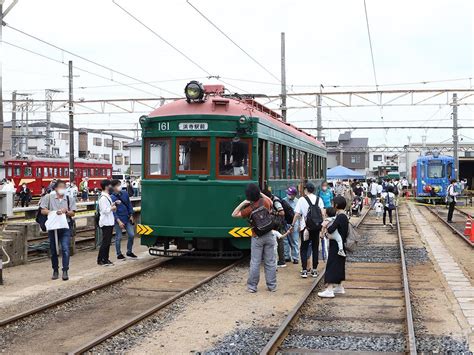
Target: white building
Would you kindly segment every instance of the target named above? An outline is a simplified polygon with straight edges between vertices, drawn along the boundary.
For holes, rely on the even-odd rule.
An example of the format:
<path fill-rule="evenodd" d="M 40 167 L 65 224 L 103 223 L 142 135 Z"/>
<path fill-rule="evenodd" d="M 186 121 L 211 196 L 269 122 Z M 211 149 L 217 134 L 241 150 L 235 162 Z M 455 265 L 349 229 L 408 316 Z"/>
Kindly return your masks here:
<path fill-rule="evenodd" d="M 126 145 L 132 142 L 133 138 L 123 135 L 115 133 L 105 133 L 99 130 L 84 128 L 76 128 L 74 135 L 74 157 L 104 160 L 112 162 L 114 172 L 126 173 L 130 167 L 130 151 Z M 45 129 L 46 122 L 36 122 L 29 125 L 27 137 L 25 128 L 21 133 L 23 137 L 17 139 L 17 152 L 39 156 L 46 156 L 47 151 Z M 68 125 L 57 123 L 51 123 L 52 139 L 51 152 L 51 156 L 56 157 L 69 157 L 69 136 Z M 0 151 L 4 152 L 1 158 L 0 165 L 5 160 L 12 159 L 12 143 L 11 139 L 4 139 Z M 10 122 L 6 122 L 4 128 L 4 137 L 12 137 L 12 127 Z"/>
<path fill-rule="evenodd" d="M 136 176 L 141 176 L 142 170 L 142 141 L 140 140 L 136 140 L 131 143 L 127 144 L 127 148 L 129 149 L 130 159 L 130 170 L 131 170 L 130 174 Z"/>

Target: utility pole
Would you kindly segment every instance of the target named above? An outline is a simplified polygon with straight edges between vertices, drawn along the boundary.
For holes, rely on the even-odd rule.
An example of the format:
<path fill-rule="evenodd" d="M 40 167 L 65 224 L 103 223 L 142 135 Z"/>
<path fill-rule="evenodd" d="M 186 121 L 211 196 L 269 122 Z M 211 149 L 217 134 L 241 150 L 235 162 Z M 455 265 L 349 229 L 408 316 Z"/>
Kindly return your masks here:
<path fill-rule="evenodd" d="M 458 113 L 457 94 L 453 92 L 453 154 L 455 166 L 455 172 L 453 178 L 459 179 L 459 168 L 458 147 Z"/>
<path fill-rule="evenodd" d="M 317 139 L 320 141 L 322 141 L 322 122 L 321 103 L 321 95 L 318 94 L 317 97 Z"/>
<path fill-rule="evenodd" d="M 45 141 L 46 149 L 46 153 L 48 157 L 51 156 L 51 148 L 53 140 L 52 136 L 51 127 L 51 116 L 52 104 L 53 94 L 56 93 L 60 92 L 59 90 L 47 89 L 45 91 L 45 95 L 46 117 L 46 137 Z"/>
<path fill-rule="evenodd" d="M 15 156 L 17 151 L 16 142 L 16 128 L 17 124 L 16 119 L 16 98 L 17 94 L 16 90 L 12 92 L 12 118 L 11 143 L 11 156 Z"/>
<path fill-rule="evenodd" d="M 281 105 L 282 119 L 285 123 L 287 119 L 287 108 L 286 101 L 287 97 L 286 82 L 286 75 L 285 54 L 285 34 L 283 31 L 281 34 Z"/>
<path fill-rule="evenodd" d="M 69 64 L 69 72 L 68 76 L 69 86 L 69 176 L 70 182 L 75 182 L 74 154 L 74 119 L 73 96 L 73 65 L 71 59 L 68 64 Z"/>
<path fill-rule="evenodd" d="M 2 48 L 3 38 L 2 34 L 3 30 L 4 19 L 6 16 L 16 4 L 19 0 L 14 0 L 7 9 L 3 12 L 3 5 L 6 0 L 0 0 L 0 57 L 0 143 L 1 141 L 0 147 L 0 151 L 4 150 L 3 149 L 3 140 L 4 122 L 3 107 L 3 103 L 2 70 L 2 63 L 3 61 L 1 55 L 3 52 Z"/>

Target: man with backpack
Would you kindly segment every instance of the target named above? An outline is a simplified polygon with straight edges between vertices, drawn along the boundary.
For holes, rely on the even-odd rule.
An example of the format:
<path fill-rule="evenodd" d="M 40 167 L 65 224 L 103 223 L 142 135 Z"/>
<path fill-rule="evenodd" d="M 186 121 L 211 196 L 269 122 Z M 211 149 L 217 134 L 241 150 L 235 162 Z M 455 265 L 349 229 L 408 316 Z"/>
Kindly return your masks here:
<path fill-rule="evenodd" d="M 313 278 L 318 276 L 317 270 L 319 249 L 319 235 L 322 227 L 324 207 L 324 203 L 322 199 L 314 194 L 315 190 L 314 184 L 308 181 L 305 186 L 305 196 L 299 199 L 295 209 L 295 216 L 291 228 L 294 228 L 297 221 L 299 221 L 300 239 L 301 244 L 300 251 L 302 265 L 301 278 L 308 278 L 308 271 Z M 307 261 L 308 247 L 311 242 L 312 246 L 312 270 L 307 270 Z"/>
<path fill-rule="evenodd" d="M 72 218 L 75 214 L 76 206 L 75 200 L 66 195 L 66 186 L 64 181 L 58 180 L 55 185 L 55 194 L 47 194 L 42 197 L 40 204 L 41 214 L 44 216 L 48 216 L 50 212 L 54 212 L 58 215 L 65 214 L 68 221 L 69 228 L 64 228 L 48 231 L 48 235 L 50 246 L 53 272 L 52 279 L 54 280 L 59 278 L 58 247 L 60 243 L 62 252 L 62 279 L 65 281 L 69 279 L 68 274 L 69 267 L 70 249 Z M 44 224 L 48 218 L 46 218 L 41 221 L 36 220 L 40 223 L 41 228 L 45 230 Z"/>
<path fill-rule="evenodd" d="M 282 201 L 277 197 L 273 195 L 269 189 L 265 189 L 263 192 L 264 195 L 271 199 L 273 208 L 272 207 L 272 212 L 274 223 L 273 229 L 277 231 L 282 234 L 286 232 L 285 212 L 282 205 Z M 284 252 L 284 239 L 278 237 L 277 242 L 277 246 L 278 258 L 277 267 L 282 268 L 286 267 L 286 264 Z"/>
<path fill-rule="evenodd" d="M 273 207 L 272 201 L 267 197 L 261 193 L 257 185 L 252 183 L 247 186 L 245 191 L 246 199 L 237 206 L 232 213 L 232 217 L 237 218 L 248 218 L 252 228 L 251 249 L 251 257 L 249 275 L 247 283 L 247 288 L 248 292 L 253 293 L 257 292 L 257 288 L 260 276 L 260 265 L 263 259 L 267 290 L 272 291 L 276 291 L 277 284 L 276 277 L 275 246 L 276 242 L 273 232 L 274 223 L 271 212 Z"/>
<path fill-rule="evenodd" d="M 112 191 L 111 198 L 112 202 L 120 201 L 120 204 L 117 205 L 117 209 L 114 213 L 115 223 L 115 230 L 116 234 L 115 239 L 115 244 L 117 256 L 117 259 L 124 260 L 125 258 L 121 251 L 121 245 L 122 231 L 124 228 L 128 236 L 126 256 L 132 258 L 138 258 L 132 251 L 135 231 L 134 229 L 133 208 L 127 191 L 121 189 L 121 181 L 116 179 L 111 181 Z"/>

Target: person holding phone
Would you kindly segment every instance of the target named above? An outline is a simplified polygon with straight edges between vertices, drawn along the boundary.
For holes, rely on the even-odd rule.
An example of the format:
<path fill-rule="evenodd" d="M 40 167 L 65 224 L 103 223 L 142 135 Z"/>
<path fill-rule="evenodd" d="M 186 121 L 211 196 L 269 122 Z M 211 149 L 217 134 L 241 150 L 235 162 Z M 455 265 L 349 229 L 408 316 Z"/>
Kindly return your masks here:
<path fill-rule="evenodd" d="M 113 265 L 109 258 L 109 253 L 113 230 L 115 224 L 114 213 L 117 209 L 117 207 L 120 203 L 120 201 L 113 202 L 110 195 L 112 189 L 110 180 L 106 179 L 101 181 L 101 188 L 102 192 L 98 202 L 99 212 L 100 215 L 99 220 L 99 226 L 102 231 L 102 243 L 99 250 L 97 264 L 106 266 Z"/>

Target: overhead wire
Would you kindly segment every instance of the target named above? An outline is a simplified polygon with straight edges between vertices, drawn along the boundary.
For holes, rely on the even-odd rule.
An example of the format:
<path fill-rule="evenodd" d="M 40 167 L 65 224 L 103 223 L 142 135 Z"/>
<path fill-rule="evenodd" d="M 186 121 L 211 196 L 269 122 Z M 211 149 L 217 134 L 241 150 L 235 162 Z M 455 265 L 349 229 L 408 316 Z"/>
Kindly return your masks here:
<path fill-rule="evenodd" d="M 40 42 L 63 52 L 87 62 L 95 65 L 112 72 L 144 84 L 174 95 L 181 96 L 178 94 L 158 86 L 151 84 L 119 71 L 90 59 L 61 47 L 58 46 L 52 43 L 18 29 L 6 23 L 5 26 L 15 31 Z"/>
<path fill-rule="evenodd" d="M 75 69 L 97 77 L 110 81 L 113 81 L 119 83 L 124 86 L 127 86 L 135 90 L 143 92 L 151 95 L 156 96 L 156 93 L 154 93 L 138 88 L 132 86 L 104 76 L 100 74 L 95 73 L 83 68 L 73 65 L 74 70 Z M 41 57 L 55 62 L 63 65 L 67 65 L 69 64 L 57 59 L 56 59 L 35 51 L 26 48 L 6 41 L 2 41 L 2 43 L 6 44 L 13 47 L 24 51 Z M 176 93 L 171 93 L 174 94 Z"/>
<path fill-rule="evenodd" d="M 372 65 L 373 72 L 375 84 L 376 89 L 378 90 L 378 86 L 377 77 L 376 73 L 374 56 L 372 43 L 370 30 L 368 16 L 366 2 L 366 0 L 363 0 L 364 6 L 365 15 L 367 30 L 369 43 L 371 55 Z"/>
<path fill-rule="evenodd" d="M 255 58 L 244 49 L 218 26 L 201 11 L 194 5 L 188 0 L 186 0 L 188 4 L 189 5 L 202 17 L 234 45 L 249 58 L 262 69 L 271 76 L 279 83 L 281 82 L 280 78 L 275 75 L 262 64 Z"/>

